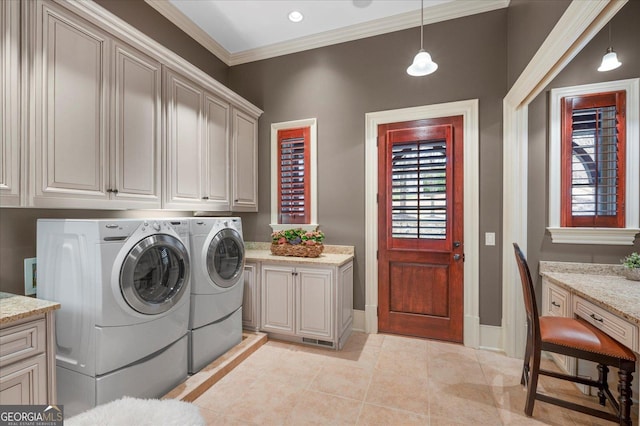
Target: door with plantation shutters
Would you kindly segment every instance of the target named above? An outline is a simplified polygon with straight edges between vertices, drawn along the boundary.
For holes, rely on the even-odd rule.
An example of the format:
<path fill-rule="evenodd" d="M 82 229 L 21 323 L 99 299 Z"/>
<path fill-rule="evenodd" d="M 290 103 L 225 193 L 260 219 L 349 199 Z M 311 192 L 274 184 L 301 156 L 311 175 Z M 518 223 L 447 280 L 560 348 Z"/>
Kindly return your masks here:
<path fill-rule="evenodd" d="M 461 116 L 455 116 L 408 122 L 386 124 L 378 126 L 378 212 L 379 218 L 378 241 L 378 276 L 379 296 L 378 329 L 382 332 L 401 334 L 455 342 L 463 342 L 463 263 L 464 259 L 463 224 L 463 120 Z"/>
<path fill-rule="evenodd" d="M 310 224 L 310 126 L 300 128 L 278 130 L 278 224 Z"/>

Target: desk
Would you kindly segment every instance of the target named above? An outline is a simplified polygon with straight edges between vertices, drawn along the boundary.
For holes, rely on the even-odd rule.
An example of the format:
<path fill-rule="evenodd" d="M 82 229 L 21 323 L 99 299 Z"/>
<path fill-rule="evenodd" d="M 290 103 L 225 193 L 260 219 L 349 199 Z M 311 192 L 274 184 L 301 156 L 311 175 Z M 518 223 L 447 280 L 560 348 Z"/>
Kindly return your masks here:
<path fill-rule="evenodd" d="M 638 354 L 640 353 L 640 282 L 628 280 L 622 276 L 622 265 L 590 264 L 541 261 L 539 270 L 543 280 L 543 302 L 541 308 L 541 315 L 578 316 L 586 320 L 628 347 Z M 562 358 L 555 361 L 570 374 L 591 375 L 592 366 L 576 365 L 573 359 Z M 633 383 L 633 396 L 634 406 L 638 408 L 638 386 L 640 370 L 637 365 Z"/>

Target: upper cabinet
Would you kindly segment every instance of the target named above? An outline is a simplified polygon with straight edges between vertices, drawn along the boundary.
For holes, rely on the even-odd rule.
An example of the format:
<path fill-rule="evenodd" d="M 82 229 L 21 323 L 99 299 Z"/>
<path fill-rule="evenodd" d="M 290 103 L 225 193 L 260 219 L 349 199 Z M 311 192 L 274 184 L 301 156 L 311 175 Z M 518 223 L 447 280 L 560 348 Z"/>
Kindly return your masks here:
<path fill-rule="evenodd" d="M 166 150 L 167 154 L 165 181 L 165 208 L 175 208 L 193 210 L 231 211 L 229 174 L 230 166 L 230 105 L 191 80 L 170 69 L 165 68 L 166 132 Z"/>
<path fill-rule="evenodd" d="M 0 19 L 2 35 L 0 46 L 0 179 L 0 206 L 16 206 L 20 204 L 20 126 L 19 115 L 20 65 L 19 61 L 20 39 L 20 23 L 19 2 L 9 1 L 1 1 L 0 6 Z"/>
<path fill-rule="evenodd" d="M 48 0 L 21 2 L 24 11 L 22 61 L 32 72 L 22 73 L 29 88 L 26 102 L 28 132 L 22 139 L 28 146 L 28 193 L 24 205 L 47 208 L 97 208 L 101 209 L 150 208 L 225 211 L 256 211 L 257 189 L 257 120 L 262 111 L 178 56 L 112 15 L 93 2 L 60 2 Z M 16 192 L 15 206 L 20 204 L 16 178 L 5 179 L 19 167 L 19 161 L 2 156 L 2 205 L 8 205 L 11 191 Z M 8 131 L 3 121 L 3 152 L 18 152 L 20 138 L 5 138 Z M 3 82 L 8 79 L 5 69 L 7 42 L 3 38 Z M 2 2 L 3 21 L 9 6 L 18 2 Z M 26 167 L 20 175 L 27 176 Z"/>
<path fill-rule="evenodd" d="M 232 207 L 233 211 L 258 211 L 257 201 L 258 193 L 258 161 L 257 136 L 258 132 L 257 119 L 234 108 L 233 115 L 233 163 L 233 189 L 232 196 L 233 200 Z"/>
<path fill-rule="evenodd" d="M 33 125 L 33 177 L 34 188 L 32 204 L 38 207 L 159 208 L 161 204 L 160 193 L 160 64 L 58 5 L 47 2 L 34 2 L 36 21 L 33 62 L 35 73 L 35 88 L 32 100 L 35 110 Z"/>

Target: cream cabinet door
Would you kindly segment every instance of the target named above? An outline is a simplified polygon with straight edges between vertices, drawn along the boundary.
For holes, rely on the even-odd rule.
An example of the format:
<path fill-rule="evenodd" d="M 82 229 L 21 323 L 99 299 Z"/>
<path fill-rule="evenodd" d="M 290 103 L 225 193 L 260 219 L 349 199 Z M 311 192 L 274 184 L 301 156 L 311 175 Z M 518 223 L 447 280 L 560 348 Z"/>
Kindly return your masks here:
<path fill-rule="evenodd" d="M 127 207 L 161 208 L 161 194 L 160 190 L 161 180 L 161 67 L 159 63 L 127 45 L 117 41 L 114 45 L 114 61 L 112 87 L 113 101 L 113 113 L 111 123 L 112 142 L 111 147 L 111 184 L 109 189 L 114 199 L 124 202 Z"/>
<path fill-rule="evenodd" d="M 19 114 L 21 105 L 19 101 L 20 79 L 19 46 L 20 38 L 19 15 L 20 3 L 13 1 L 1 1 L 0 6 L 0 20 L 2 32 L 2 39 L 0 43 L 0 176 L 0 206 L 16 206 L 20 204 L 20 149 Z"/>
<path fill-rule="evenodd" d="M 340 267 L 338 271 L 338 279 L 336 285 L 339 296 L 337 305 L 338 337 L 341 337 L 348 330 L 352 327 L 353 321 L 353 263 L 352 261 Z"/>
<path fill-rule="evenodd" d="M 258 292 L 258 275 L 257 264 L 246 262 L 244 269 L 244 286 L 243 293 L 242 316 L 243 326 L 244 328 L 256 331 L 259 329 L 259 300 L 260 300 Z"/>
<path fill-rule="evenodd" d="M 257 146 L 258 120 L 236 109 L 232 111 L 232 169 L 233 173 L 232 196 L 232 211 L 258 211 L 257 203 L 258 197 L 258 166 L 257 157 L 258 153 Z"/>
<path fill-rule="evenodd" d="M 0 405 L 19 405 L 44 404 L 47 402 L 46 365 L 46 355 L 43 353 L 34 357 L 28 358 L 7 366 L 3 368 L 0 377 Z"/>
<path fill-rule="evenodd" d="M 271 265 L 263 265 L 261 269 L 261 329 L 268 332 L 291 335 L 295 333 L 294 322 L 294 269 L 290 267 Z"/>
<path fill-rule="evenodd" d="M 334 337 L 334 320 L 336 316 L 334 296 L 334 282 L 332 269 L 308 268 L 296 268 L 294 275 L 297 281 L 296 290 L 297 295 L 296 312 L 296 334 L 299 336 L 332 341 Z"/>
<path fill-rule="evenodd" d="M 34 92 L 35 120 L 31 122 L 35 137 L 35 169 L 35 190 L 33 204 L 39 207 L 61 207 L 59 198 L 66 198 L 65 207 L 77 207 L 87 205 L 73 201 L 91 199 L 94 207 L 96 201 L 110 199 L 107 191 L 108 163 L 107 131 L 108 111 L 108 68 L 109 43 L 107 35 L 94 26 L 52 2 L 26 2 L 27 7 L 36 8 L 35 49 L 33 60 L 35 67 L 35 88 Z"/>
<path fill-rule="evenodd" d="M 230 150 L 229 135 L 230 108 L 228 104 L 207 93 L 204 100 L 204 113 L 205 133 L 204 137 L 206 153 L 202 158 L 204 162 L 203 166 L 205 183 L 205 197 L 208 204 L 208 209 L 219 211 L 230 211 Z"/>
<path fill-rule="evenodd" d="M 201 112 L 203 108 L 204 92 L 200 87 L 184 77 L 170 70 L 165 68 L 166 119 L 167 123 L 166 133 L 167 145 L 166 171 L 165 182 L 166 197 L 164 205 L 167 208 L 183 208 L 192 209 L 204 203 L 202 189 L 203 137 Z"/>

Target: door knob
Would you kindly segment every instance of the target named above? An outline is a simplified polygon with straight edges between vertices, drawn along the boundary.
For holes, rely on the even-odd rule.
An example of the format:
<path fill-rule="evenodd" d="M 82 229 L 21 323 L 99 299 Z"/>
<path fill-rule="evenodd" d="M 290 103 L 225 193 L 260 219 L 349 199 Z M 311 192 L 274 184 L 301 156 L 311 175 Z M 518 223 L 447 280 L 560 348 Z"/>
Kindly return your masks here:
<path fill-rule="evenodd" d="M 461 255 L 459 254 L 454 254 L 453 257 L 454 260 L 457 261 L 461 259 Z"/>
<path fill-rule="evenodd" d="M 453 244 L 453 246 L 457 248 L 461 246 L 461 242 L 459 241 L 455 241 Z"/>

